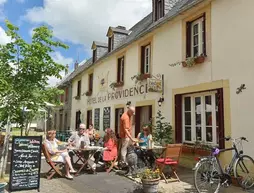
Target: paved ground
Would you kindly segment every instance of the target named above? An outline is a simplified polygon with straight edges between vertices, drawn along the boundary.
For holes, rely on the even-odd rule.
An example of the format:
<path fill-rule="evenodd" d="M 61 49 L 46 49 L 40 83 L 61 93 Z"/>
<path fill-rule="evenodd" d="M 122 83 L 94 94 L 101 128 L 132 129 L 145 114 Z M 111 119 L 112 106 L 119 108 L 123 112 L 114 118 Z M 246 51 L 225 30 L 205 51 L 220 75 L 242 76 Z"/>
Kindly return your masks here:
<path fill-rule="evenodd" d="M 105 172 L 100 172 L 95 175 L 85 173 L 77 177 L 70 181 L 64 178 L 55 178 L 51 180 L 47 180 L 42 177 L 41 180 L 41 185 L 40 192 L 43 193 L 141 193 L 140 184 L 138 183 L 139 179 L 134 179 L 130 180 L 122 176 L 117 175 L 112 171 L 109 175 Z M 160 192 L 165 193 L 195 193 L 196 191 L 193 185 L 193 173 L 190 169 L 180 168 L 179 175 L 181 182 L 170 181 L 167 185 L 164 180 L 161 180 L 160 185 Z M 232 186 L 229 188 L 221 191 L 221 193 L 245 193 L 241 189 L 237 187 Z M 45 172 L 48 167 L 43 160 L 42 168 L 42 172 Z M 35 193 L 38 191 L 36 190 L 28 191 L 19 191 L 16 193 Z M 254 193 L 254 191 L 251 192 Z"/>

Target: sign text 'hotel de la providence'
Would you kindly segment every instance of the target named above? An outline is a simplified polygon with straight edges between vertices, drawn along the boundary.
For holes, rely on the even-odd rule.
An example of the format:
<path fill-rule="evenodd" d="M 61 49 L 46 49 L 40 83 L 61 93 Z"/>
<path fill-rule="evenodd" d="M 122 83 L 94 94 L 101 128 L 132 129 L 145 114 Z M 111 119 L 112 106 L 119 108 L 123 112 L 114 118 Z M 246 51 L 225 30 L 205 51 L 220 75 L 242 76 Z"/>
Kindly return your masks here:
<path fill-rule="evenodd" d="M 147 93 L 148 93 L 148 85 L 146 84 L 144 85 L 138 85 L 134 87 L 132 87 L 127 89 L 117 90 L 113 92 L 108 92 L 107 94 L 102 96 L 92 97 L 87 100 L 87 104 L 90 105 L 98 103 L 101 103 L 107 101 L 116 99 L 120 99 L 134 96 L 141 95 Z"/>

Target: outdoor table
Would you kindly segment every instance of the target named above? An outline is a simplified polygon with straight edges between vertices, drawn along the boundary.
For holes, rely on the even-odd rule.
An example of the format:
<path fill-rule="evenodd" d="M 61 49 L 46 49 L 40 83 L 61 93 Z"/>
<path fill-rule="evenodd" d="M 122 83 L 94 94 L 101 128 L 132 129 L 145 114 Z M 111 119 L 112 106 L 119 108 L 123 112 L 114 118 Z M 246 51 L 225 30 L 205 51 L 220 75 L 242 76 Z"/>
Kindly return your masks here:
<path fill-rule="evenodd" d="M 76 163 L 80 160 L 83 163 L 80 168 L 75 175 L 75 176 L 79 175 L 79 174 L 86 165 L 90 166 L 93 171 L 94 171 L 93 167 L 88 163 L 97 151 L 99 151 L 103 150 L 103 147 L 97 146 L 88 146 L 83 149 L 74 147 L 69 147 L 66 149 L 71 150 L 77 155 L 78 159 L 78 161 Z M 88 159 L 85 159 L 84 156 L 79 153 L 80 152 L 89 152 L 89 156 Z"/>
<path fill-rule="evenodd" d="M 155 153 L 157 151 L 161 151 L 162 150 L 162 152 L 160 154 L 160 156 L 163 154 L 166 149 L 166 147 L 160 146 L 153 146 L 153 148 L 149 148 L 146 146 L 137 146 L 135 147 L 142 150 L 140 151 L 144 150 L 149 151 L 153 154 L 150 156 L 152 156 L 154 160 L 158 159 L 158 155 L 157 157 Z M 149 163 L 151 164 L 150 161 Z"/>

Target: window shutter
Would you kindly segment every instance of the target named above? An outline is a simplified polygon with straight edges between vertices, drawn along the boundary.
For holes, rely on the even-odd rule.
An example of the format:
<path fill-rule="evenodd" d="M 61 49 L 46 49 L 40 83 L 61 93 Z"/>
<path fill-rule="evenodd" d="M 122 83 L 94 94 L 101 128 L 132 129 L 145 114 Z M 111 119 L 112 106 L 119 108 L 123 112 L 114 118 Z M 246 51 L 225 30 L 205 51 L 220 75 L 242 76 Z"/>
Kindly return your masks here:
<path fill-rule="evenodd" d="M 206 55 L 206 15 L 204 12 L 203 17 L 203 26 L 202 24 L 203 28 L 203 35 L 202 33 L 203 37 L 203 42 L 204 40 L 203 45 L 203 53 L 205 57 Z"/>
<path fill-rule="evenodd" d="M 145 59 L 145 48 L 143 45 L 141 48 L 141 71 L 140 69 L 141 74 L 144 74 L 144 69 L 145 63 L 144 65 Z"/>
<path fill-rule="evenodd" d="M 135 136 L 137 136 L 140 131 L 140 126 L 141 128 L 140 121 L 140 116 L 141 108 L 143 107 L 136 107 L 135 110 Z"/>
<path fill-rule="evenodd" d="M 218 98 L 215 100 L 218 100 L 218 125 L 219 125 L 217 133 L 218 133 L 219 141 L 219 147 L 223 149 L 224 147 L 225 149 L 225 140 L 219 140 L 222 139 L 225 137 L 224 120 L 224 105 L 223 92 L 223 88 L 219 88 L 221 89 L 217 89 L 217 94 Z"/>
<path fill-rule="evenodd" d="M 191 57 L 191 22 L 187 22 L 186 25 L 186 58 Z"/>
<path fill-rule="evenodd" d="M 117 82 L 120 82 L 121 70 L 121 58 L 118 58 L 117 71 Z"/>
<path fill-rule="evenodd" d="M 122 75 L 122 80 L 124 83 L 124 73 L 125 59 L 123 55 L 123 63 L 122 68 L 122 72 L 121 77 Z"/>
<path fill-rule="evenodd" d="M 182 125 L 182 95 L 175 95 L 175 139 L 176 143 L 182 143 L 182 128 L 183 130 Z"/>

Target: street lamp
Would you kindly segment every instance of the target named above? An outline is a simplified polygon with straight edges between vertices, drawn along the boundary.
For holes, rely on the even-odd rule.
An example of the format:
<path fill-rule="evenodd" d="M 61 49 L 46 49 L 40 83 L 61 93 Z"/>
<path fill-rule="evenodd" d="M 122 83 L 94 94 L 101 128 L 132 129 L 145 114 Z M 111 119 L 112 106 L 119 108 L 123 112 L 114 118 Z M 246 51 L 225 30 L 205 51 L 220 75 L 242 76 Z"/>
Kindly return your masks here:
<path fill-rule="evenodd" d="M 161 107 L 161 106 L 164 101 L 164 97 L 160 97 L 160 99 L 158 101 L 158 106 Z"/>

